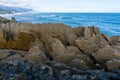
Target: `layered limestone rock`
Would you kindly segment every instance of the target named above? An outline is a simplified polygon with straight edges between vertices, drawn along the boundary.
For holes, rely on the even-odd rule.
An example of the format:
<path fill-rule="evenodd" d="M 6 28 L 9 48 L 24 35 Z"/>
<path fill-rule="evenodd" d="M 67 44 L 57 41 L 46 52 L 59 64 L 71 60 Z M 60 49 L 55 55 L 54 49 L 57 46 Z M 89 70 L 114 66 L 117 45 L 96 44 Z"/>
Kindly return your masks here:
<path fill-rule="evenodd" d="M 86 53 L 89 53 L 96 52 L 100 49 L 99 48 L 95 43 L 91 42 L 89 41 L 91 40 L 84 40 L 76 39 L 75 41 L 76 45 L 80 48 L 79 49 Z"/>
<path fill-rule="evenodd" d="M 108 60 L 113 59 L 111 58 L 115 58 L 119 59 L 120 57 L 120 53 L 117 51 L 119 50 L 113 49 L 110 47 L 105 47 L 107 48 L 100 49 L 97 53 L 93 53 L 92 55 L 98 62 L 103 64 L 105 62 Z"/>
<path fill-rule="evenodd" d="M 108 60 L 105 65 L 108 70 L 119 70 L 120 68 L 120 59 L 110 59 L 112 60 Z"/>
<path fill-rule="evenodd" d="M 64 64 L 68 66 L 70 66 L 66 68 L 64 65 L 64 69 L 72 69 L 70 70 L 74 72 L 74 67 L 76 72 L 77 70 L 75 69 L 95 69 L 99 68 L 111 70 L 115 70 L 119 69 L 120 49 L 120 37 L 118 36 L 110 37 L 104 34 L 101 34 L 98 28 L 93 26 L 85 27 L 72 28 L 69 26 L 62 24 L 51 24 L 53 23 L 45 24 L 40 24 L 22 23 L 18 23 L 13 17 L 10 21 L 6 22 L 3 21 L 7 19 L 0 18 L 0 49 L 7 49 L 5 50 L 0 51 L 0 55 L 1 62 L 11 61 L 18 60 L 22 60 L 30 62 L 34 62 L 38 64 L 44 64 L 47 62 L 52 62 L 48 64 L 56 63 L 55 64 L 59 63 Z M 114 64 L 116 65 L 111 65 Z"/>
<path fill-rule="evenodd" d="M 25 60 L 30 61 L 32 61 L 36 63 L 42 63 L 46 61 L 47 59 L 46 55 L 40 50 L 38 46 L 34 46 L 30 48 L 29 53 L 31 53 L 25 56 Z"/>
<path fill-rule="evenodd" d="M 88 65 L 87 67 L 86 64 L 83 60 L 79 59 L 73 59 L 69 64 L 70 66 L 75 67 L 79 69 L 85 69 L 83 70 L 88 69 Z"/>

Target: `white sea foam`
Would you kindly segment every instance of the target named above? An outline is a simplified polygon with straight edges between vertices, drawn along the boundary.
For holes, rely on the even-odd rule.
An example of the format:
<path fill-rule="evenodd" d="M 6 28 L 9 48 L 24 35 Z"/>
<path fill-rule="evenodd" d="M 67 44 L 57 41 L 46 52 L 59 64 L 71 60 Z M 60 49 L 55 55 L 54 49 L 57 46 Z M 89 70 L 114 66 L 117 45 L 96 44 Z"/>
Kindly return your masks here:
<path fill-rule="evenodd" d="M 22 12 L 18 13 L 6 14 L 1 14 L 0 16 L 5 17 L 7 17 L 19 15 L 29 14 L 34 13 L 38 13 L 34 11 L 29 11 L 31 12 Z"/>

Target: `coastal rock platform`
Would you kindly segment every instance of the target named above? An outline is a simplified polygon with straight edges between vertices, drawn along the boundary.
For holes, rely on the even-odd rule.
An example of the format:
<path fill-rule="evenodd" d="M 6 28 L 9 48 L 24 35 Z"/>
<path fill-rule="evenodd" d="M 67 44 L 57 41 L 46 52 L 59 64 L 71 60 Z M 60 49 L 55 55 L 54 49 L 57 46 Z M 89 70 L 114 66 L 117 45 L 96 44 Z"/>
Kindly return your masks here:
<path fill-rule="evenodd" d="M 51 23 L 43 24 L 19 23 L 13 17 L 11 20 L 7 20 L 3 18 L 0 18 L 0 80 L 120 80 L 120 36 L 113 36 L 111 37 L 105 34 L 101 34 L 98 28 L 94 26 L 92 26 L 84 27 L 80 26 L 76 28 L 71 28 L 71 27 L 64 24 L 58 24 L 60 23 L 55 24 Z"/>

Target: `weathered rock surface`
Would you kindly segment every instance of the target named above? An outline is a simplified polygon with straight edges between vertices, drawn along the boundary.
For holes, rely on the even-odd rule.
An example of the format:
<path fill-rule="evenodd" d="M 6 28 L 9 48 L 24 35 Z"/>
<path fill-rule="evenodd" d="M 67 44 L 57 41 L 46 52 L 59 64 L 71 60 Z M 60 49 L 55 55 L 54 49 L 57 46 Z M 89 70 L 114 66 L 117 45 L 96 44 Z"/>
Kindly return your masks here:
<path fill-rule="evenodd" d="M 30 48 L 29 53 L 31 53 L 25 56 L 25 60 L 30 61 L 32 61 L 36 63 L 42 63 L 47 60 L 47 58 L 45 54 L 36 46 L 32 46 L 34 47 Z"/>
<path fill-rule="evenodd" d="M 65 48 L 65 47 L 61 42 L 60 40 L 56 39 L 52 39 L 52 41 L 51 45 L 53 53 L 52 51 L 53 54 L 52 57 L 58 56 L 64 54 Z M 58 45 L 59 45 L 59 46 L 58 47 Z"/>
<path fill-rule="evenodd" d="M 66 80 L 99 80 L 97 79 L 104 80 L 120 80 L 120 64 L 119 66 L 120 60 L 120 37 L 116 36 L 110 37 L 105 34 L 101 34 L 98 28 L 93 26 L 85 27 L 72 28 L 69 26 L 62 24 L 51 24 L 53 23 L 45 24 L 39 24 L 23 23 L 19 23 L 13 18 L 10 20 L 0 17 L 0 80 L 6 80 L 10 78 L 13 80 Z M 109 70 L 110 71 L 105 71 L 105 70 Z"/>
<path fill-rule="evenodd" d="M 69 64 L 70 66 L 75 67 L 79 69 L 84 69 L 82 70 L 88 69 L 88 65 L 87 67 L 86 64 L 83 60 L 79 59 L 73 59 Z"/>
<path fill-rule="evenodd" d="M 106 63 L 106 68 L 109 70 L 120 70 L 120 59 L 110 59 L 112 60 L 108 60 Z"/>
<path fill-rule="evenodd" d="M 67 63 L 66 64 L 70 62 L 71 60 L 75 59 L 77 55 L 73 54 L 65 54 L 55 57 L 55 61 L 63 63 Z"/>
<path fill-rule="evenodd" d="M 99 63 L 103 63 L 107 61 L 108 60 L 112 59 L 113 58 L 119 59 L 120 57 L 120 53 L 115 49 L 110 48 L 112 47 L 105 47 L 107 48 L 100 49 L 97 53 L 93 53 L 92 55 Z"/>
<path fill-rule="evenodd" d="M 95 44 L 91 42 L 88 41 L 90 40 L 82 40 L 78 39 L 76 40 L 75 41 L 76 45 L 80 48 L 79 49 L 86 53 L 88 53 L 97 52 L 99 49 L 99 47 Z"/>
<path fill-rule="evenodd" d="M 10 54 L 11 53 L 5 52 L 0 51 L 0 59 L 4 59 L 8 57 Z"/>

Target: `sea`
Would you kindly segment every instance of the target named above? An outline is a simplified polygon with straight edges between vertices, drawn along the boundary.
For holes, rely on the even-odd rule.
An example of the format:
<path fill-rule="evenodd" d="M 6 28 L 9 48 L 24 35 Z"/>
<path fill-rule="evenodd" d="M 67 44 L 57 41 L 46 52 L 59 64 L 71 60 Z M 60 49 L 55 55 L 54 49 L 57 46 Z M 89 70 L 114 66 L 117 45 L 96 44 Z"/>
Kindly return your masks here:
<path fill-rule="evenodd" d="M 0 15 L 1 16 L 5 17 L 9 19 L 12 17 L 15 17 L 18 22 L 22 22 L 33 23 L 33 24 L 38 23 L 42 24 L 43 23 L 63 23 L 72 27 L 73 28 L 75 28 L 79 26 L 85 26 L 83 27 L 91 26 L 95 26 L 99 28 L 101 32 L 101 33 L 106 34 L 110 36 L 120 36 L 120 13 L 42 13 L 36 12 L 34 13 L 22 13 L 10 14 Z"/>

